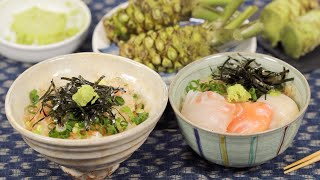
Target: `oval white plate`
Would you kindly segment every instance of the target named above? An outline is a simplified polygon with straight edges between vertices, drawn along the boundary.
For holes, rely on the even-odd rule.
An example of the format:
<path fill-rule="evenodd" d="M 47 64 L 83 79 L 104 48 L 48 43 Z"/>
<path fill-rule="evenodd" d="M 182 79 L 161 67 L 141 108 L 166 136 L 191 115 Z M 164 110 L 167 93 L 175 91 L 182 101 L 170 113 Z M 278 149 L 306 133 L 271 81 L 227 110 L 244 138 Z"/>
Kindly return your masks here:
<path fill-rule="evenodd" d="M 96 26 L 93 33 L 92 42 L 92 46 L 93 52 L 104 53 L 114 54 L 117 55 L 119 54 L 119 50 L 117 46 L 115 44 L 111 44 L 109 39 L 108 39 L 104 30 L 103 23 L 103 19 L 104 19 L 110 16 L 116 12 L 119 8 L 124 8 L 128 6 L 128 2 L 121 4 L 114 8 L 106 14 L 104 16 L 99 22 Z M 257 46 L 257 42 L 255 37 L 252 38 L 235 44 L 234 43 L 225 45 L 219 49 L 222 52 L 250 52 L 254 53 L 256 50 Z M 168 86 L 176 73 L 159 73 Z"/>

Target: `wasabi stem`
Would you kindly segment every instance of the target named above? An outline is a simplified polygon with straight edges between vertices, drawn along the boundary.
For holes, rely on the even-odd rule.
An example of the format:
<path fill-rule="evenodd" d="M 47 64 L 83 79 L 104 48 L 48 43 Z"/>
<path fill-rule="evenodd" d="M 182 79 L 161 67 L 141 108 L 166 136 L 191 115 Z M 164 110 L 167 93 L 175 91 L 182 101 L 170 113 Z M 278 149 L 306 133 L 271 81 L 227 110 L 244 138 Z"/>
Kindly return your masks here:
<path fill-rule="evenodd" d="M 225 29 L 234 29 L 238 27 L 242 24 L 243 24 L 245 20 L 246 20 L 250 17 L 256 12 L 257 12 L 258 8 L 257 6 L 250 6 L 246 8 L 245 11 L 244 11 L 229 23 L 225 26 Z"/>
<path fill-rule="evenodd" d="M 216 47 L 228 42 L 233 41 L 239 41 L 247 39 L 251 37 L 253 37 L 260 33 L 263 29 L 263 25 L 261 22 L 257 21 L 244 25 L 237 29 L 220 29 L 213 32 L 214 36 L 213 34 L 210 44 L 211 46 Z"/>
<path fill-rule="evenodd" d="M 196 18 L 205 19 L 210 22 L 218 19 L 222 16 L 221 15 L 218 11 L 212 10 L 206 7 L 202 6 L 199 6 L 195 8 L 192 12 L 192 17 Z"/>
<path fill-rule="evenodd" d="M 228 4 L 225 8 L 223 14 L 221 18 L 221 26 L 225 25 L 229 19 L 236 11 L 244 1 L 245 0 L 238 0 Z"/>
<path fill-rule="evenodd" d="M 197 0 L 197 4 L 198 3 L 202 5 L 215 6 L 225 6 L 229 4 L 229 3 L 233 1 L 231 0 Z"/>

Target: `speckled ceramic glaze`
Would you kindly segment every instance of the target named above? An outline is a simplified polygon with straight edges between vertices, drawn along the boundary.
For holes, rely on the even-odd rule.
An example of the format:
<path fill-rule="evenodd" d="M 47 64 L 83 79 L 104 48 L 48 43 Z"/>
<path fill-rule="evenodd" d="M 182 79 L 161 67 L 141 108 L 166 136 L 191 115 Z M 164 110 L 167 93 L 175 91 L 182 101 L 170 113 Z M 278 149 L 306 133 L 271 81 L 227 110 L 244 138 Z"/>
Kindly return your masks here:
<path fill-rule="evenodd" d="M 273 57 L 261 54 L 251 53 L 241 53 L 244 57 L 253 58 L 265 68 L 275 71 L 283 71 L 283 66 L 290 70 L 289 77 L 294 77 L 294 85 L 296 88 L 296 94 L 294 98 L 300 109 L 300 113 L 293 118 L 291 123 L 279 128 L 273 130 L 269 130 L 262 133 L 246 135 L 238 135 L 227 133 L 221 133 L 213 132 L 205 128 L 201 128 L 184 117 L 180 112 L 183 99 L 186 94 L 185 88 L 191 80 L 207 77 L 211 72 L 210 67 L 215 68 L 225 62 L 229 55 L 239 59 L 238 53 L 220 53 L 197 61 L 190 64 L 178 72 L 169 89 L 169 99 L 178 120 L 179 126 L 189 146 L 202 157 L 214 163 L 226 166 L 235 167 L 247 167 L 261 164 L 275 157 L 286 150 L 294 138 L 299 128 L 305 112 L 308 106 L 310 99 L 310 89 L 308 83 L 302 74 L 292 66 L 280 60 Z"/>
<path fill-rule="evenodd" d="M 77 177 L 87 178 L 88 177 L 101 178 L 109 174 L 117 168 L 121 162 L 130 157 L 133 152 L 141 146 L 155 126 L 162 114 L 166 106 L 168 99 L 168 91 L 166 85 L 158 74 L 154 71 L 143 65 L 129 59 L 113 55 L 93 53 L 81 53 L 62 56 L 47 60 L 33 66 L 21 74 L 14 82 L 10 88 L 6 97 L 5 107 L 7 117 L 12 126 L 22 135 L 26 143 L 36 151 L 56 163 L 63 166 L 63 170 Z M 66 83 L 59 78 L 62 76 L 76 76 L 81 75 L 87 80 L 94 81 L 104 74 L 107 80 L 109 78 L 120 77 L 128 81 L 138 93 L 141 93 L 146 101 L 146 105 L 150 107 L 149 118 L 139 125 L 133 128 L 118 134 L 100 138 L 77 140 L 57 139 L 39 135 L 25 129 L 23 121 L 24 109 L 29 104 L 29 93 L 32 89 L 47 88 L 52 78 L 57 85 Z"/>

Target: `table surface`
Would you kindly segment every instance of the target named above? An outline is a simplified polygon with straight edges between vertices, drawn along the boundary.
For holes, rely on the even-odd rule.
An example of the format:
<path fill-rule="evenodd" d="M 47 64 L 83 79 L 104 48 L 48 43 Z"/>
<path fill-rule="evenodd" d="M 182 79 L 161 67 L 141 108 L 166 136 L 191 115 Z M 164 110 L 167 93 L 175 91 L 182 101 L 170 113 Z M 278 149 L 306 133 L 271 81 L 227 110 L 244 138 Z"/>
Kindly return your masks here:
<path fill-rule="evenodd" d="M 166 111 L 154 130 L 146 141 L 129 159 L 122 163 L 119 168 L 110 178 L 115 179 L 152 179 L 156 178 L 163 179 L 210 179 L 214 178 L 225 179 L 270 179 L 270 177 L 277 179 L 320 179 L 320 163 L 311 165 L 284 176 L 282 168 L 286 165 L 310 154 L 320 149 L 320 131 L 319 120 L 320 88 L 320 68 L 305 75 L 310 85 L 312 94 L 311 98 L 311 102 L 300 129 L 292 144 L 284 153 L 260 166 L 239 169 L 233 168 L 228 168 L 211 163 L 198 156 L 186 143 L 178 127 L 171 107 L 168 105 Z M 0 55 L 0 179 L 70 179 L 70 177 L 62 171 L 58 165 L 47 160 L 39 154 L 26 145 L 19 134 L 11 127 L 6 117 L 4 104 L 6 92 L 16 77 L 33 64 L 23 63 L 10 60 Z M 91 46 L 91 40 L 93 29 L 104 14 L 123 1 L 109 0 L 85 0 L 92 12 L 92 22 L 89 34 L 85 42 L 78 51 L 92 51 Z M 261 7 L 270 0 L 246 0 L 245 5 L 255 4 Z M 259 45 L 257 52 L 266 53 Z"/>

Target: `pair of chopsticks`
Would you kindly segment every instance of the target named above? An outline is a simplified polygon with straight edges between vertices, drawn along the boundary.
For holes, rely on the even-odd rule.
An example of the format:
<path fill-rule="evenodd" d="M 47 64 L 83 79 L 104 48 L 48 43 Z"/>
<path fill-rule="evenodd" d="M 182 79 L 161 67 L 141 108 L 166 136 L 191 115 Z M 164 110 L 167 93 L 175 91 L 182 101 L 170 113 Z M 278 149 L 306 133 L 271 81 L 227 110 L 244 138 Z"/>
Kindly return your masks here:
<path fill-rule="evenodd" d="M 293 171 L 301 168 L 305 166 L 309 165 L 318 161 L 320 161 L 320 150 L 300 160 L 296 161 L 296 162 L 289 165 L 283 168 L 285 169 L 284 174 L 286 174 Z"/>

